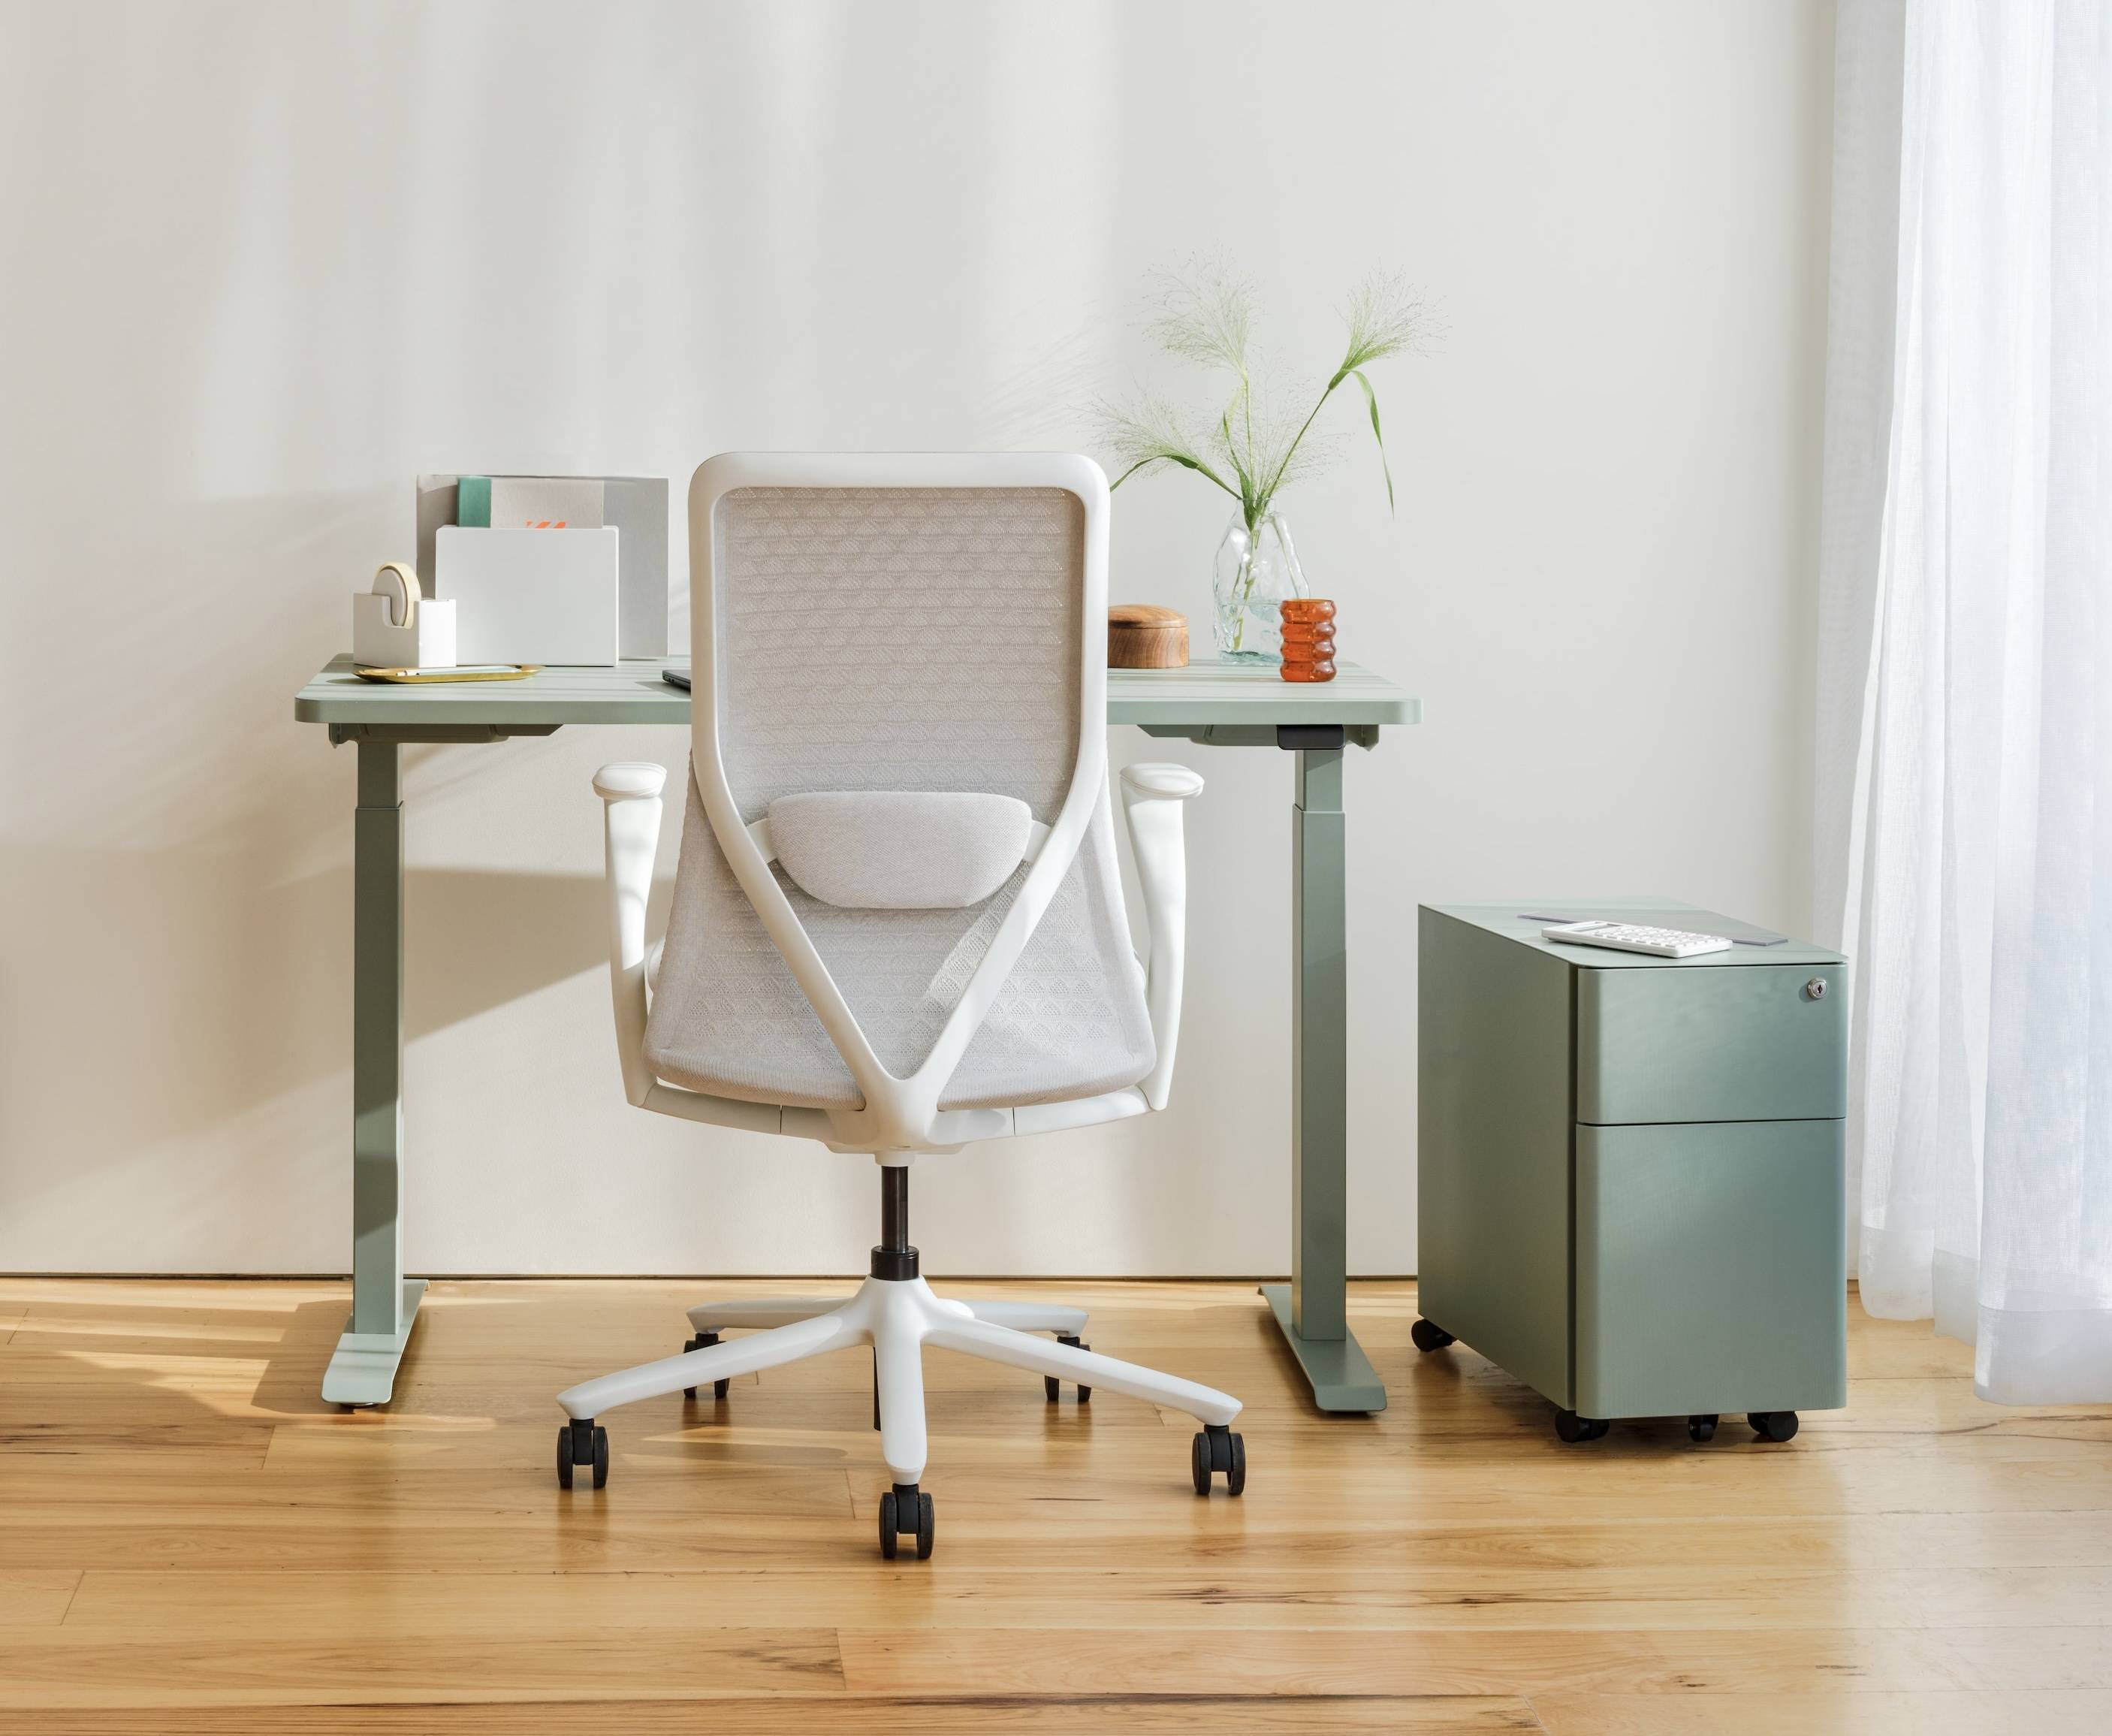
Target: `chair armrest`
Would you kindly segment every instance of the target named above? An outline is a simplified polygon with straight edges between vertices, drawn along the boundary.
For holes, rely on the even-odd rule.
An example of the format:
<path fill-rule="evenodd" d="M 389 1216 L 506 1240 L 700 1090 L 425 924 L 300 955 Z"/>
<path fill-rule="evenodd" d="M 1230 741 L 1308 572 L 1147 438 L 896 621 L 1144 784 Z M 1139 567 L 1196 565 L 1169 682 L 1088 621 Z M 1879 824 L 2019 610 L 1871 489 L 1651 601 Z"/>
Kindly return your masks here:
<path fill-rule="evenodd" d="M 617 1039 L 627 1099 L 642 1106 L 655 1082 L 643 1055 L 649 1002 L 646 920 L 662 812 L 661 795 L 667 776 L 664 767 L 644 763 L 617 763 L 604 767 L 594 777 L 594 789 L 604 803 L 606 877 L 610 901 L 611 985 Z"/>
<path fill-rule="evenodd" d="M 1154 1110 L 1163 1109 L 1168 1100 L 1177 1045 L 1185 963 L 1186 875 L 1183 804 L 1201 791 L 1204 781 L 1194 771 L 1176 763 L 1131 764 L 1120 773 L 1122 797 L 1143 898 L 1148 934 L 1146 999 L 1156 1052 L 1154 1067 L 1138 1087 Z"/>

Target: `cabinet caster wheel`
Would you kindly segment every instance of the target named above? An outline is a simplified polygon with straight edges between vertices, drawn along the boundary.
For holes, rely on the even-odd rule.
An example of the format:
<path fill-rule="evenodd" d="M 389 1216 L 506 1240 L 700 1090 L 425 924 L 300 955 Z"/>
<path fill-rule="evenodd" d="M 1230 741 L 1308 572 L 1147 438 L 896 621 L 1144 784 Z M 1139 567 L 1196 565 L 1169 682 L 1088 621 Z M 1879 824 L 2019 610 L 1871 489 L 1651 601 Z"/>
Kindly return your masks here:
<path fill-rule="evenodd" d="M 1691 1441 L 1698 1443 L 1706 1442 L 1714 1438 L 1719 1418 L 1714 1415 L 1690 1416 L 1688 1422 L 1688 1431 Z"/>
<path fill-rule="evenodd" d="M 685 1342 L 682 1348 L 685 1353 L 711 1347 L 721 1342 L 720 1335 L 715 1333 L 700 1333 L 694 1338 Z M 713 1395 L 716 1401 L 725 1401 L 729 1389 L 730 1379 L 722 1378 L 713 1381 Z M 698 1391 L 694 1386 L 683 1388 L 685 1401 L 695 1401 Z"/>
<path fill-rule="evenodd" d="M 1749 1424 L 1761 1439 L 1775 1443 L 1786 1442 L 1794 1438 L 1799 1428 L 1799 1418 L 1795 1411 L 1752 1412 L 1748 1416 Z"/>
<path fill-rule="evenodd" d="M 1206 1497 L 1211 1492 L 1213 1474 L 1223 1472 L 1228 1496 L 1238 1497 L 1244 1492 L 1246 1469 L 1243 1437 L 1224 1425 L 1208 1425 L 1194 1436 L 1191 1446 L 1191 1474 L 1196 1494 Z"/>
<path fill-rule="evenodd" d="M 1054 1403 L 1059 1400 L 1062 1382 L 1058 1377 L 1045 1376 L 1045 1392 L 1047 1402 Z M 1090 1346 L 1084 1342 L 1075 1334 L 1058 1333 L 1056 1342 L 1076 1349 L 1090 1351 Z M 1090 1403 L 1092 1390 L 1090 1385 L 1079 1384 L 1076 1388 L 1077 1401 L 1081 1404 Z"/>
<path fill-rule="evenodd" d="M 1427 1319 L 1418 1319 L 1411 1328 L 1412 1341 L 1418 1351 L 1427 1354 L 1447 1348 L 1456 1342 L 1454 1336 Z"/>
<path fill-rule="evenodd" d="M 1555 1417 L 1555 1429 L 1559 1438 L 1567 1444 L 1597 1440 L 1605 1436 L 1610 1428 L 1607 1420 L 1584 1418 L 1568 1410 L 1558 1410 Z"/>
<path fill-rule="evenodd" d="M 609 1468 L 609 1449 L 607 1428 L 594 1424 L 590 1419 L 560 1425 L 556 1458 L 559 1488 L 568 1490 L 573 1487 L 575 1467 L 591 1466 L 593 1488 L 599 1489 L 606 1486 Z"/>
<path fill-rule="evenodd" d="M 911 1534 L 916 1540 L 916 1557 L 920 1560 L 929 1559 L 935 1547 L 935 1504 L 932 1496 L 912 1484 L 899 1484 L 880 1497 L 879 1524 L 881 1551 L 884 1560 L 897 1559 L 900 1537 Z"/>

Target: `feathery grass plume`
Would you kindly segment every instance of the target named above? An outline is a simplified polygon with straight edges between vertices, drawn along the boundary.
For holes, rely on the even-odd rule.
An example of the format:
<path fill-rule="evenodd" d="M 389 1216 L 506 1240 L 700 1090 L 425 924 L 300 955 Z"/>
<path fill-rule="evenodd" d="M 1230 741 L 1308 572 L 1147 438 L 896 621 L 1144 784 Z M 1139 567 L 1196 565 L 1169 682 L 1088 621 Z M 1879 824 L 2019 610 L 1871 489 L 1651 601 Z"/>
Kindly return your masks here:
<path fill-rule="evenodd" d="M 1168 463 L 1195 472 L 1239 501 L 1249 533 L 1270 513 L 1276 494 L 1334 457 L 1334 442 L 1311 434 L 1315 420 L 1338 387 L 1354 378 L 1365 397 L 1391 510 L 1395 494 L 1385 452 L 1377 395 L 1365 369 L 1381 360 L 1420 349 L 1433 330 L 1428 311 L 1396 275 L 1375 275 L 1357 288 L 1345 308 L 1346 342 L 1342 360 L 1302 421 L 1281 410 L 1257 358 L 1253 337 L 1259 303 L 1251 280 L 1218 257 L 1204 257 L 1150 274 L 1153 312 L 1145 330 L 1167 353 L 1233 376 L 1234 389 L 1206 432 L 1194 433 L 1179 411 L 1162 398 L 1140 394 L 1132 408 L 1101 405 L 1102 436 L 1120 472 L 1113 486 Z"/>
<path fill-rule="evenodd" d="M 1245 377 L 1258 301 L 1251 279 L 1233 271 L 1222 257 L 1213 256 L 1192 260 L 1183 268 L 1156 268 L 1146 277 L 1158 308 L 1145 329 L 1168 353 L 1204 363 L 1222 366 Z"/>
<path fill-rule="evenodd" d="M 1104 403 L 1100 406 L 1101 439 L 1122 470 L 1113 486 L 1133 474 L 1171 462 L 1195 472 L 1236 498 L 1238 492 L 1219 475 L 1206 454 L 1215 454 L 1212 441 L 1191 435 L 1181 412 L 1163 399 L 1140 394 L 1131 410 Z"/>
<path fill-rule="evenodd" d="M 1398 275 L 1372 275 L 1354 291 L 1345 314 L 1348 342 L 1344 361 L 1322 394 L 1321 406 L 1345 378 L 1354 378 L 1363 392 L 1386 485 L 1390 512 L 1395 506 L 1395 490 L 1385 453 L 1376 391 L 1363 371 L 1370 363 L 1420 349 L 1432 335 L 1430 312 Z"/>

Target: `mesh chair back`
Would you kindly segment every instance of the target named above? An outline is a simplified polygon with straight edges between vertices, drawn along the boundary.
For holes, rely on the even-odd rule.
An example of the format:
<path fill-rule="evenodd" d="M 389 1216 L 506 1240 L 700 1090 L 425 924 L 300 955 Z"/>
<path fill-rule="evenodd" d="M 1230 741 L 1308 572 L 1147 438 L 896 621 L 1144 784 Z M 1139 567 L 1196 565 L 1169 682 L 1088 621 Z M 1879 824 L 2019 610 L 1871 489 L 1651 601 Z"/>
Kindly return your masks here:
<path fill-rule="evenodd" d="M 737 461 L 691 524 L 698 722 L 681 862 L 646 1048 L 658 1077 L 716 1095 L 817 1108 L 858 1105 L 888 1082 L 858 1077 L 858 1041 L 894 1080 L 924 1068 L 985 962 L 993 996 L 939 1088 L 940 1109 L 1000 1107 L 1084 1097 L 1135 1083 L 1151 1068 L 1152 1041 L 1122 905 L 1107 797 L 1103 693 L 1093 676 L 1104 641 L 1104 522 L 1069 482 L 1081 460 L 1045 461 L 1051 480 L 1034 481 L 1034 460 L 924 458 Z M 1058 827 L 1076 779 L 1081 791 L 1068 855 L 1037 918 L 1006 928 L 1031 872 L 1026 865 L 981 904 L 938 910 L 844 909 L 808 896 L 773 863 L 769 879 L 826 970 L 826 986 L 809 993 L 731 862 L 698 780 L 722 768 L 729 825 L 761 820 L 773 799 L 814 791 L 979 791 L 1016 797 L 1045 825 Z M 825 1023 L 831 990 L 856 1027 L 849 1055 Z M 874 467 L 906 480 L 872 484 Z"/>

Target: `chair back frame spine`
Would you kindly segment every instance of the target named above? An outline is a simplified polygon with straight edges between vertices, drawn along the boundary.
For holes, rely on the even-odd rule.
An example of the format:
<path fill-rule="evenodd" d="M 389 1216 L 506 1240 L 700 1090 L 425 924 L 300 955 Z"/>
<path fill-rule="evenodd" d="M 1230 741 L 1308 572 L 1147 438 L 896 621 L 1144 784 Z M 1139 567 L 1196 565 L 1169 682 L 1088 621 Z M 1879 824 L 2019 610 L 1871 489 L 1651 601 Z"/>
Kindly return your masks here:
<path fill-rule="evenodd" d="M 694 472 L 689 493 L 692 608 L 692 766 L 703 806 L 721 853 L 865 1099 L 859 1110 L 828 1112 L 840 1137 L 884 1151 L 932 1149 L 941 1095 L 1080 850 L 1106 779 L 1106 648 L 1096 628 L 1105 622 L 1110 492 L 1104 475 L 1091 460 L 1075 454 L 730 453 L 710 458 Z M 1077 751 L 1058 814 L 1015 899 L 923 1063 L 908 1078 L 893 1075 L 879 1059 L 740 815 L 721 759 L 717 646 L 720 628 L 717 508 L 725 494 L 744 488 L 843 488 L 1063 489 L 1080 500 L 1083 513 Z"/>

